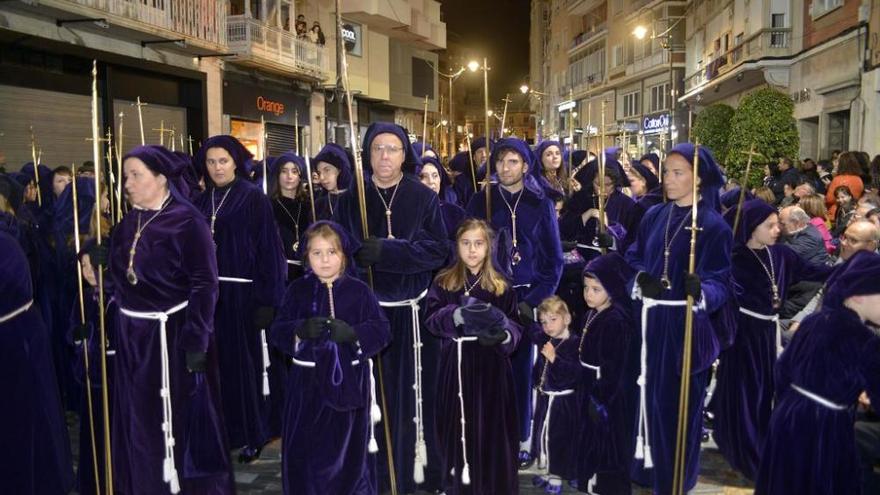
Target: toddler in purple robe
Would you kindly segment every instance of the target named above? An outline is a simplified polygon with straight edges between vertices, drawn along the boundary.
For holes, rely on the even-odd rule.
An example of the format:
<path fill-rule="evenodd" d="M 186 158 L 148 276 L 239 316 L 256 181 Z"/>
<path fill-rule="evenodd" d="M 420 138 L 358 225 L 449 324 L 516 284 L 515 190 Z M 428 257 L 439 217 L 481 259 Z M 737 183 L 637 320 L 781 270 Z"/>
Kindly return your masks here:
<path fill-rule="evenodd" d="M 542 473 L 533 478 L 534 485 L 545 489 L 547 493 L 557 494 L 562 492 L 562 480 L 574 480 L 576 476 L 576 460 L 578 456 L 575 451 L 580 416 L 575 391 L 580 375 L 578 360 L 578 339 L 573 338 L 569 329 L 572 319 L 567 305 L 559 296 L 552 296 L 545 299 L 537 309 L 542 328 L 535 327 L 533 338 L 541 353 L 533 367 L 533 380 L 537 397 L 535 401 L 531 439 L 531 453 Z"/>

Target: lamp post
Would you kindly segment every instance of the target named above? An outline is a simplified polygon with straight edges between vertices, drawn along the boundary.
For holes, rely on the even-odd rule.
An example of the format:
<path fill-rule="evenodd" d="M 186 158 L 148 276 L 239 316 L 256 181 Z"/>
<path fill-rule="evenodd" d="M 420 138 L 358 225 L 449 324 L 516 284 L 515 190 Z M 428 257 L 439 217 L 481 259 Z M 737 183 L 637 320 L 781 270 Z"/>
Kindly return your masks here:
<path fill-rule="evenodd" d="M 670 87 L 670 101 L 669 110 L 670 128 L 675 130 L 675 112 L 676 106 L 675 97 L 676 93 L 673 60 L 672 35 L 672 31 L 686 16 L 670 16 L 666 18 L 667 23 L 673 18 L 678 20 L 661 33 L 656 33 L 653 28 L 653 22 L 649 40 L 660 39 L 662 48 L 668 51 L 669 57 L 669 71 L 670 77 L 669 81 Z M 632 32 L 633 36 L 637 39 L 642 40 L 646 38 L 648 32 L 648 28 L 642 25 L 637 25 Z M 670 147 L 675 145 L 675 140 L 670 131 Z"/>
<path fill-rule="evenodd" d="M 547 94 L 530 88 L 527 84 L 520 85 L 520 92 L 528 98 L 535 98 L 538 102 L 542 102 L 543 97 L 547 96 Z M 539 115 L 533 114 L 535 118 L 535 143 L 537 144 L 540 140 L 544 130 L 539 126 L 543 121 L 543 119 L 539 119 Z"/>

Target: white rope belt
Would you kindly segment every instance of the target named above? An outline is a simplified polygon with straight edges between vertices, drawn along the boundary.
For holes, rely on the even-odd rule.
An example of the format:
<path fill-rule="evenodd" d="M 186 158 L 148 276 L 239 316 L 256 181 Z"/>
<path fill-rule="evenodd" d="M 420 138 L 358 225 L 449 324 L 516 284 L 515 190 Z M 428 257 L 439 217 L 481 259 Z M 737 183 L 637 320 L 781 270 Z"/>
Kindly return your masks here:
<path fill-rule="evenodd" d="M 821 396 L 792 383 L 791 387 L 800 394 L 822 406 L 835 411 L 842 411 L 849 408 L 846 406 L 835 403 Z"/>
<path fill-rule="evenodd" d="M 269 349 L 266 336 L 266 329 L 260 329 L 262 367 L 262 395 L 267 398 L 271 394 L 268 373 L 268 369 L 271 364 L 269 353 Z M 219 276 L 218 279 L 220 282 L 239 283 L 253 283 L 252 279 Z"/>
<path fill-rule="evenodd" d="M 676 307 L 686 307 L 687 300 L 659 300 L 646 297 L 642 297 L 641 326 L 642 339 L 640 353 L 640 374 L 637 381 L 640 391 L 639 417 L 635 459 L 644 459 L 644 466 L 647 470 L 653 467 L 647 413 L 646 385 L 647 363 L 647 345 L 646 340 L 648 321 L 648 313 L 650 309 L 657 306 Z M 696 311 L 696 304 L 693 309 Z"/>
<path fill-rule="evenodd" d="M 180 492 L 179 480 L 175 465 L 174 452 L 175 441 L 173 432 L 171 394 L 170 389 L 170 373 L 166 326 L 169 316 L 187 307 L 189 301 L 184 301 L 163 312 L 143 312 L 120 308 L 121 313 L 133 319 L 159 320 L 160 340 L 161 382 L 160 394 L 163 405 L 163 418 L 162 429 L 164 438 L 165 454 L 163 465 L 163 481 L 170 484 L 171 493 L 176 494 Z"/>
<path fill-rule="evenodd" d="M 418 485 L 424 481 L 424 470 L 427 465 L 427 453 L 425 441 L 422 384 L 422 354 L 421 349 L 423 345 L 421 339 L 419 317 L 419 301 L 426 297 L 428 290 L 426 289 L 415 298 L 389 302 L 380 301 L 379 306 L 386 308 L 393 308 L 410 307 L 412 316 L 413 348 L 414 374 L 415 410 L 416 416 L 412 419 L 416 424 L 416 440 L 415 447 L 414 480 Z"/>
<path fill-rule="evenodd" d="M 591 365 L 582 361 L 579 360 L 580 363 L 582 367 L 595 371 L 597 380 L 601 379 L 601 367 L 598 365 Z"/>
<path fill-rule="evenodd" d="M 303 262 L 300 260 L 294 260 L 288 259 L 286 260 L 287 264 L 297 266 L 302 266 Z"/>
<path fill-rule="evenodd" d="M 548 405 L 546 409 L 539 440 L 538 468 L 548 470 L 550 466 L 549 437 L 550 422 L 553 405 L 557 397 L 570 395 L 574 393 L 574 389 L 567 389 L 559 391 L 550 391 L 540 390 L 541 394 L 548 396 Z"/>
<path fill-rule="evenodd" d="M 592 250 L 602 253 L 602 248 L 595 246 L 581 243 L 577 243 L 576 246 L 578 248 Z"/>
<path fill-rule="evenodd" d="M 767 314 L 758 313 L 740 306 L 739 311 L 744 314 L 760 320 L 774 322 L 775 326 L 775 337 L 776 357 L 778 358 L 783 349 L 782 344 L 782 333 L 779 316 L 778 314 L 766 315 Z"/>
<path fill-rule="evenodd" d="M 462 448 L 463 466 L 461 479 L 464 485 L 470 485 L 469 464 L 467 457 L 466 436 L 466 425 L 462 377 L 462 347 L 464 342 L 473 342 L 479 339 L 475 336 L 465 336 L 451 339 L 456 342 L 457 358 L 458 384 L 458 395 L 460 407 L 460 419 L 461 435 L 460 439 Z"/>
<path fill-rule="evenodd" d="M 26 303 L 20 307 L 7 314 L 0 316 L 0 324 L 10 320 L 27 311 L 31 307 L 33 303 L 33 298 Z"/>

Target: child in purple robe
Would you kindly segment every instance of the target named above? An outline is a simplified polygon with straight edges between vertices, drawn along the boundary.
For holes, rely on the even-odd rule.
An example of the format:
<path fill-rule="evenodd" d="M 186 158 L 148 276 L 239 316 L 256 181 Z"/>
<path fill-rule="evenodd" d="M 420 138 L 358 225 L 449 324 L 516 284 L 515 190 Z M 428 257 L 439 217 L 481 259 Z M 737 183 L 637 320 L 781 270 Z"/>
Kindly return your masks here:
<path fill-rule="evenodd" d="M 492 244 L 493 232 L 483 220 L 466 219 L 457 230 L 457 255 L 455 263 L 440 272 L 431 287 L 427 299 L 428 329 L 442 341 L 438 380 L 436 424 L 446 494 L 499 494 L 518 493 L 517 458 L 518 433 L 513 376 L 509 357 L 520 339 L 521 331 L 517 321 L 516 293 L 494 265 Z"/>
<path fill-rule="evenodd" d="M 532 340 L 541 351 L 533 367 L 533 381 L 537 394 L 531 438 L 531 456 L 537 460 L 537 468 L 543 473 L 533 477 L 533 485 L 544 488 L 547 493 L 554 494 L 562 493 L 562 481 L 576 479 L 577 433 L 581 419 L 575 389 L 580 378 L 580 371 L 577 357 L 578 339 L 572 337 L 569 329 L 572 319 L 567 305 L 559 296 L 550 296 L 543 301 L 537 309 L 541 327 L 535 326 Z"/>
<path fill-rule="evenodd" d="M 880 255 L 872 252 L 858 252 L 844 265 L 837 269 L 827 282 L 821 310 L 804 319 L 793 338 L 776 363 L 775 372 L 776 400 L 756 479 L 755 495 L 784 495 L 857 494 L 861 492 L 860 469 L 855 440 L 853 410 L 860 394 L 865 390 L 872 403 L 880 399 L 880 339 L 868 325 L 876 326 L 880 321 Z"/>
<path fill-rule="evenodd" d="M 631 493 L 629 471 L 634 449 L 633 434 L 636 418 L 639 337 L 631 313 L 631 306 L 626 285 L 633 272 L 618 253 L 610 253 L 592 260 L 583 271 L 583 297 L 589 310 L 585 316 L 578 344 L 578 358 L 582 373 L 579 386 L 580 411 L 586 411 L 578 442 L 578 450 L 581 454 L 578 469 L 578 486 L 589 493 L 621 495 Z"/>
<path fill-rule="evenodd" d="M 313 165 L 313 170 L 318 176 L 319 184 L 323 190 L 322 194 L 316 198 L 316 213 L 318 219 L 326 220 L 332 218 L 339 202 L 340 195 L 348 189 L 352 182 L 352 157 L 340 146 L 334 143 L 327 143 L 311 161 Z"/>
<path fill-rule="evenodd" d="M 370 288 L 355 276 L 353 263 L 354 241 L 338 224 L 320 220 L 305 233 L 303 251 L 306 256 L 307 274 L 291 283 L 286 293 L 278 316 L 269 333 L 270 343 L 292 358 L 283 417 L 282 448 L 282 473 L 284 494 L 305 494 L 364 495 L 377 493 L 375 454 L 378 450 L 374 430 L 381 417 L 371 359 L 391 341 L 390 325 Z"/>

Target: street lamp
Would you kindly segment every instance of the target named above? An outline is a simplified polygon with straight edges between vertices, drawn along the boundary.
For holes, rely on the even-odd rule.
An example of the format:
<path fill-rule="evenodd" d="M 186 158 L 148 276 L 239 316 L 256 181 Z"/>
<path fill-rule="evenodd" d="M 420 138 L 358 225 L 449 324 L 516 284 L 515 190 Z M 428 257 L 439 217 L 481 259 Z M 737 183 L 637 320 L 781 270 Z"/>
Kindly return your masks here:
<path fill-rule="evenodd" d="M 454 123 L 454 115 L 453 84 L 455 80 L 465 72 L 465 67 L 460 66 L 458 70 L 454 72 L 446 73 L 439 71 L 431 64 L 426 61 L 426 62 L 438 75 L 448 79 L 449 89 L 449 117 L 448 121 L 450 125 L 448 129 L 451 129 L 449 158 L 453 157 L 457 149 L 455 144 L 457 139 L 456 134 L 456 129 Z M 468 63 L 469 68 L 470 64 L 475 62 Z"/>
<path fill-rule="evenodd" d="M 530 88 L 527 84 L 523 84 L 519 88 L 522 94 L 526 95 L 528 97 L 534 97 L 540 103 L 547 94 Z M 535 120 L 536 124 L 535 135 L 535 142 L 537 143 L 539 139 L 542 134 L 541 130 L 539 126 L 539 120 L 536 116 Z M 542 105 L 539 105 L 539 110 L 543 111 Z"/>
<path fill-rule="evenodd" d="M 472 72 L 476 72 L 481 67 L 479 63 L 475 60 L 471 60 L 467 65 L 467 68 Z"/>
<path fill-rule="evenodd" d="M 672 17 L 666 17 L 667 23 L 672 19 L 677 18 L 676 22 L 671 25 L 661 33 L 655 33 L 652 24 L 650 40 L 659 39 L 664 39 L 663 46 L 669 53 L 670 93 L 669 119 L 670 124 L 674 129 L 675 113 L 675 83 L 672 47 L 672 30 L 686 17 L 682 16 Z M 649 29 L 643 25 L 637 25 L 632 32 L 633 36 L 637 39 L 642 40 L 646 38 Z M 670 134 L 670 144 L 674 146 L 675 142 Z"/>

